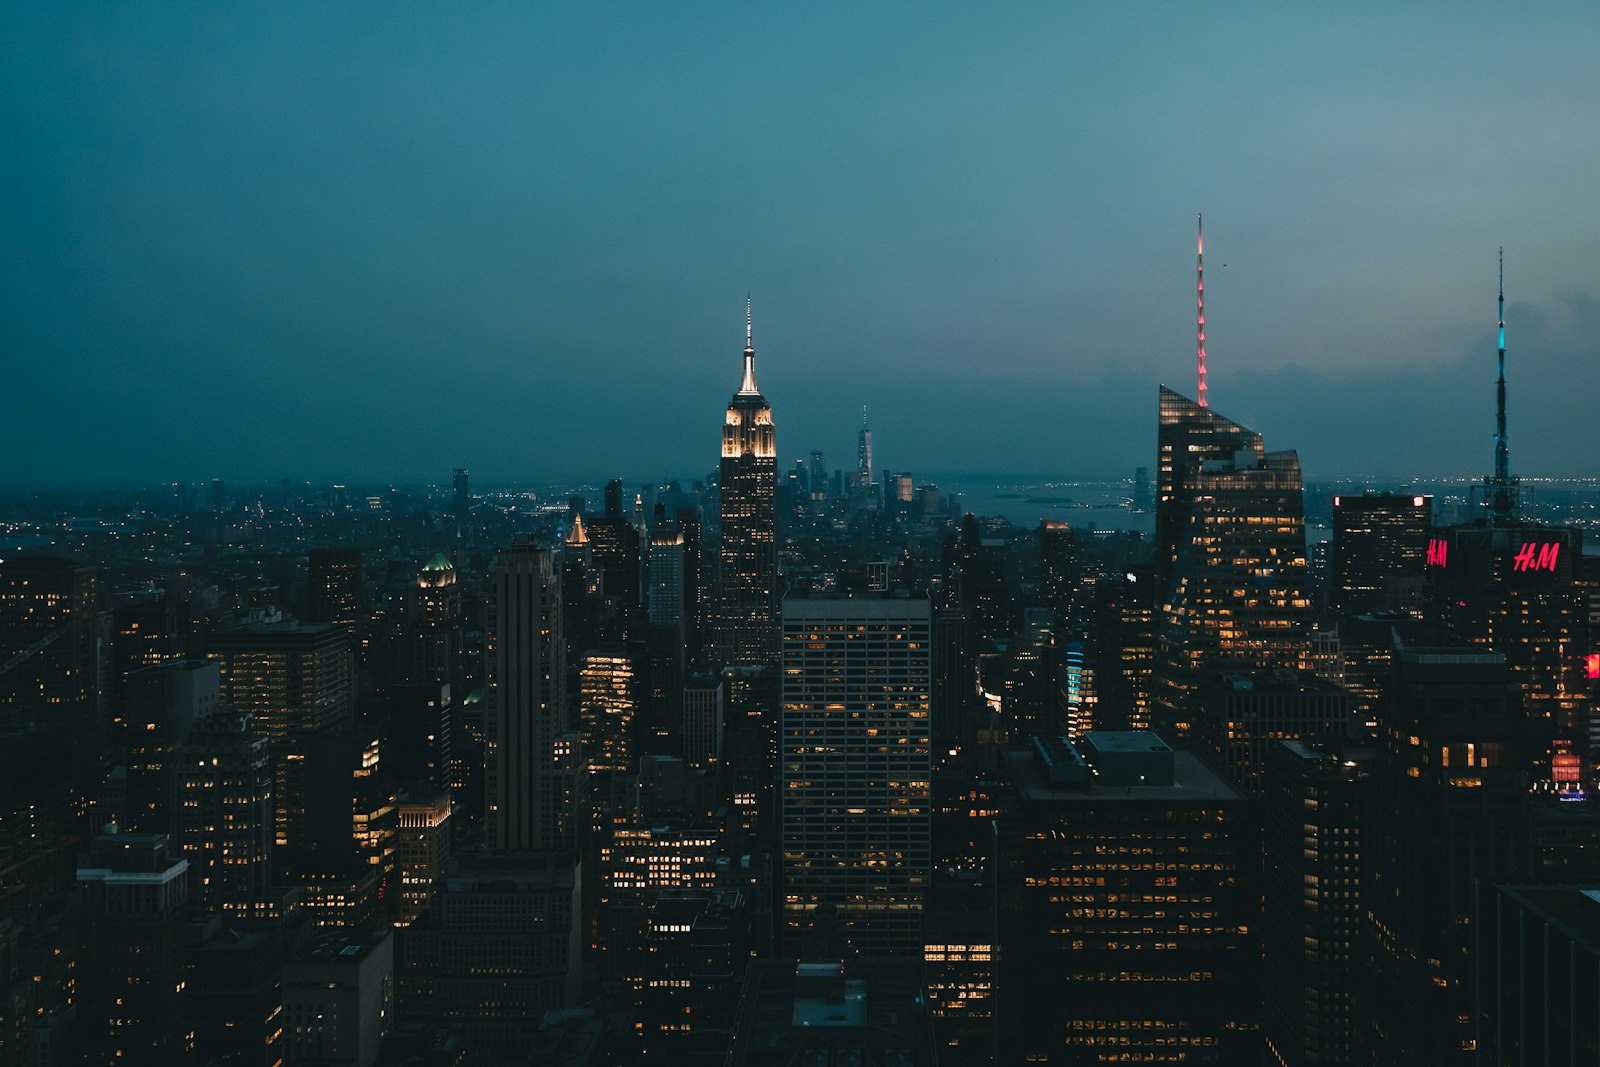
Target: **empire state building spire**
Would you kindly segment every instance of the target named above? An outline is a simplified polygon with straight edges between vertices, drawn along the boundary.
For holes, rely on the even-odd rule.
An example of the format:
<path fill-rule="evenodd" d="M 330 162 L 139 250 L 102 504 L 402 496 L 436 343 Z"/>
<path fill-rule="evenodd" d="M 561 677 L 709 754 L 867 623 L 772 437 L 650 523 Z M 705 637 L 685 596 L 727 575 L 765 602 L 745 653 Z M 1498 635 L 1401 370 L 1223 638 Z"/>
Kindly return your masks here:
<path fill-rule="evenodd" d="M 747 295 L 747 328 L 746 345 L 744 351 L 744 358 L 743 377 L 740 389 L 737 395 L 744 396 L 759 396 L 760 392 L 756 384 L 754 374 L 754 356 L 751 302 Z"/>

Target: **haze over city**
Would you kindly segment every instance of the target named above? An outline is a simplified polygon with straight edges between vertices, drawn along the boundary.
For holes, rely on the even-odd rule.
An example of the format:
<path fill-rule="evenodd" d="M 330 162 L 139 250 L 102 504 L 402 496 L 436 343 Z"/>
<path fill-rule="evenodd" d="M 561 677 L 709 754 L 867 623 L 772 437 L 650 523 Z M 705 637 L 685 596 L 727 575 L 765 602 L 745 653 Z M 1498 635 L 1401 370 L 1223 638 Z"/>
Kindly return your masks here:
<path fill-rule="evenodd" d="M 1492 459 L 1495 249 L 1505 246 L 1511 463 L 1529 478 L 1591 475 L 1600 462 L 1589 406 L 1600 385 L 1593 188 L 1600 169 L 1593 5 L 1416 7 L 1367 4 L 1312 11 L 1265 5 L 1017 8 L 476 5 L 459 10 L 171 5 L 12 6 L 0 102 L 7 138 L 0 344 L 10 370 L 2 481 L 18 487 L 193 480 L 440 481 L 450 466 L 469 466 L 480 483 L 704 473 L 715 463 L 714 415 L 737 380 L 745 292 L 753 293 L 762 387 L 776 405 L 781 463 L 819 448 L 845 458 L 867 403 L 884 461 L 900 468 L 1123 478 L 1151 462 L 1156 383 L 1193 391 L 1194 215 L 1205 212 L 1211 400 L 1217 409 L 1300 452 L 1309 479 L 1480 475 Z"/>

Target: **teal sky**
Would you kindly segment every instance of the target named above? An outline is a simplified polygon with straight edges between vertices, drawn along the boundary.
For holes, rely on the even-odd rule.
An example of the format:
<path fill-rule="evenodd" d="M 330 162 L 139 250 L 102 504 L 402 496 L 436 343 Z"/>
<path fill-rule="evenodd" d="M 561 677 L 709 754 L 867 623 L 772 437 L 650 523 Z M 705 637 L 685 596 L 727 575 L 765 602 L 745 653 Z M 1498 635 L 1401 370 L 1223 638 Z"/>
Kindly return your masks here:
<path fill-rule="evenodd" d="M 0 16 L 0 117 L 4 122 L 0 327 L 8 402 L 0 442 L 16 485 L 200 478 L 435 481 L 466 465 L 480 481 L 703 474 L 715 465 L 722 408 L 738 383 L 745 291 L 754 294 L 758 381 L 774 406 L 783 463 L 818 448 L 848 466 L 862 403 L 870 404 L 880 466 L 1122 476 L 1152 461 L 1157 383 L 1193 391 L 1194 213 L 1206 213 L 1208 346 L 1212 405 L 1300 454 L 1309 477 L 1487 474 L 1492 460 L 1495 249 L 1506 246 L 1512 467 L 1525 476 L 1600 475 L 1600 209 L 1600 6 L 1590 4 L 831 4 L 351 4 L 11 4 Z"/>

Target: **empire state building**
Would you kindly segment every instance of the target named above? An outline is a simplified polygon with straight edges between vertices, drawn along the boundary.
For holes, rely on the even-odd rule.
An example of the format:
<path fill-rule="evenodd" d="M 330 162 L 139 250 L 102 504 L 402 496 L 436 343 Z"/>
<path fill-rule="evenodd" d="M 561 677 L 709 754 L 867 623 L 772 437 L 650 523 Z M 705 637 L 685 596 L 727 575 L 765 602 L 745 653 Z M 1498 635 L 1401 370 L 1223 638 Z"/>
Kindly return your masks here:
<path fill-rule="evenodd" d="M 742 384 L 729 403 L 723 428 L 720 473 L 721 525 L 721 590 L 717 650 L 724 665 L 776 664 L 778 656 L 778 598 L 776 584 L 775 433 L 770 406 L 757 387 L 754 374 L 754 352 L 748 303 Z"/>

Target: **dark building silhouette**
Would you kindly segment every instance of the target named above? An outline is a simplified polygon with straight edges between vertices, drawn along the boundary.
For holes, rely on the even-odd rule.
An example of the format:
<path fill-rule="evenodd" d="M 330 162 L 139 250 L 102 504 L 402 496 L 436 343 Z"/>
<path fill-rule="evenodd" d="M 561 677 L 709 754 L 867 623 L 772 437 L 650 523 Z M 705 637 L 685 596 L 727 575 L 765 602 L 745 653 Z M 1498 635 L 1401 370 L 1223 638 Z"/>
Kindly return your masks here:
<path fill-rule="evenodd" d="M 1268 747 L 1264 763 L 1264 1003 L 1263 1034 L 1271 1061 L 1288 1067 L 1353 1064 L 1362 1061 L 1364 1031 L 1367 927 L 1363 851 L 1371 848 L 1375 751 L 1348 741 L 1327 742 L 1286 740 Z"/>
<path fill-rule="evenodd" d="M 1363 886 L 1371 918 L 1373 972 L 1366 986 L 1371 996 L 1362 1013 L 1375 1063 L 1476 1063 L 1476 1003 L 1484 994 L 1485 950 L 1492 944 L 1490 888 L 1495 881 L 1517 879 L 1529 868 L 1532 842 L 1528 833 L 1529 730 L 1519 689 L 1501 655 L 1467 646 L 1397 648 L 1380 713 L 1381 736 L 1376 775 L 1376 820 L 1363 854 L 1370 867 Z"/>
<path fill-rule="evenodd" d="M 349 547 L 314 548 L 309 554 L 308 597 L 308 621 L 313 624 L 333 624 L 344 628 L 353 638 L 362 622 L 364 607 L 364 582 L 362 558 L 359 550 Z"/>
<path fill-rule="evenodd" d="M 1282 741 L 1310 738 L 1352 737 L 1358 732 L 1352 697 L 1347 690 L 1302 671 L 1221 670 L 1203 674 L 1197 693 L 1197 712 L 1191 732 L 1193 747 L 1253 796 L 1260 797 L 1266 784 L 1267 755 Z"/>
<path fill-rule="evenodd" d="M 497 849 L 541 850 L 566 847 L 571 829 L 564 813 L 567 784 L 556 760 L 555 739 L 566 731 L 564 642 L 559 581 L 551 551 L 523 543 L 501 551 L 494 572 L 493 672 L 491 676 L 491 712 L 486 783 L 489 839 Z"/>
<path fill-rule="evenodd" d="M 184 1059 L 188 1044 L 187 1012 L 183 994 L 187 957 L 184 935 L 189 909 L 187 863 L 171 855 L 165 834 L 125 834 L 113 832 L 95 838 L 76 876 L 84 898 L 86 948 L 79 1007 L 83 1041 L 89 1064 L 175 1063 Z"/>
<path fill-rule="evenodd" d="M 236 919 L 253 918 L 272 898 L 274 819 L 269 741 L 258 735 L 249 716 L 223 709 L 196 720 L 172 753 L 175 805 L 171 829 L 173 847 L 190 863 L 191 899 L 199 910 Z"/>
<path fill-rule="evenodd" d="M 1369 615 L 1395 613 L 1421 618 L 1425 612 L 1424 564 L 1432 527 L 1432 497 L 1418 494 L 1369 493 L 1357 496 L 1345 495 L 1334 497 L 1330 604 L 1344 615 Z"/>
<path fill-rule="evenodd" d="M 127 772 L 127 802 L 122 825 L 128 831 L 140 833 L 176 833 L 178 811 L 176 804 L 177 779 L 176 750 L 186 742 L 194 722 L 217 711 L 220 695 L 220 674 L 217 663 L 206 660 L 186 660 L 142 669 L 129 676 L 127 688 L 128 755 Z"/>
<path fill-rule="evenodd" d="M 1494 892 L 1495 925 L 1499 933 L 1486 968 L 1482 1062 L 1518 1065 L 1549 1064 L 1574 1065 L 1600 1062 L 1600 1015 L 1592 1007 L 1600 998 L 1600 890 L 1584 885 L 1499 885 Z"/>
<path fill-rule="evenodd" d="M 71 732 L 74 780 L 80 790 L 88 790 L 90 773 L 100 759 L 103 742 L 100 701 L 102 689 L 97 571 L 95 567 L 58 557 L 16 557 L 0 561 L 0 712 L 8 729 L 17 729 L 30 722 L 45 725 L 60 723 Z"/>
<path fill-rule="evenodd" d="M 1173 1062 L 1232 1064 L 1253 1062 L 1259 1054 L 1260 904 L 1258 815 L 1242 791 L 1188 753 L 1174 753 L 1152 731 L 1089 733 L 1077 748 L 1062 739 L 1035 739 L 1032 746 L 1005 750 L 1004 759 L 1013 789 L 996 824 L 994 904 L 998 918 L 994 1000 L 999 1063 Z"/>
<path fill-rule="evenodd" d="M 1103 578 L 1095 584 L 1091 657 L 1097 695 L 1096 728 L 1115 730 L 1151 728 L 1153 707 L 1152 680 L 1155 639 L 1156 592 L 1153 567 L 1138 564 L 1127 569 L 1122 575 Z"/>

